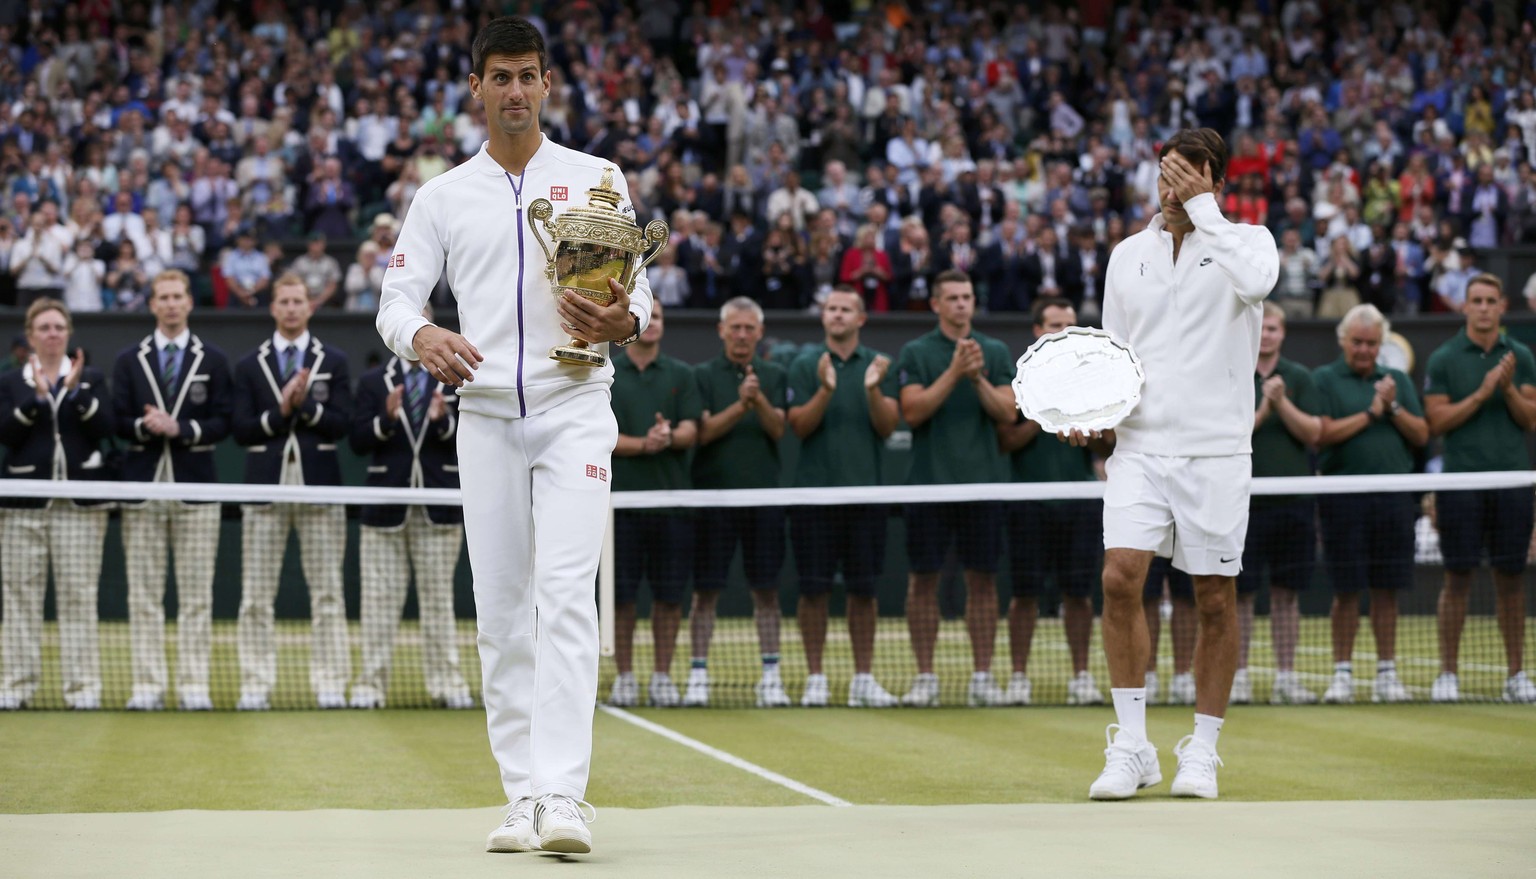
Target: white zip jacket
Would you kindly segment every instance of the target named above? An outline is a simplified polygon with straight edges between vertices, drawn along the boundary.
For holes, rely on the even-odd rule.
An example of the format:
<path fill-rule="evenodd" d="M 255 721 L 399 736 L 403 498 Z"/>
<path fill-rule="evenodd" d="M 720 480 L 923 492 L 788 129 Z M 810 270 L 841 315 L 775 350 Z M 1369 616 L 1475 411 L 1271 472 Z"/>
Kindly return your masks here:
<path fill-rule="evenodd" d="M 1212 194 L 1203 194 L 1184 203 L 1195 229 L 1184 238 L 1176 264 L 1173 258 L 1173 240 L 1160 213 L 1151 219 L 1147 229 L 1121 242 L 1111 254 L 1107 268 L 1103 327 L 1130 345 L 1142 361 L 1146 376 L 1139 405 L 1116 429 L 1116 450 L 1179 458 L 1250 454 L 1255 402 L 1252 375 L 1257 363 L 1262 319 L 1262 302 L 1277 283 L 1279 259 L 1274 237 L 1266 227 L 1231 223 L 1224 218 Z"/>
<path fill-rule="evenodd" d="M 558 145 L 545 137 L 519 179 L 506 172 L 487 152 L 488 144 L 469 160 L 423 185 L 412 202 L 385 273 L 376 324 L 381 337 L 397 355 L 412 362 L 419 359 L 411 344 L 416 332 L 430 323 L 421 316 L 422 308 L 443 272 L 456 299 L 461 332 L 484 356 L 473 380 L 458 390 L 461 410 L 501 418 L 518 418 L 546 411 L 572 396 L 612 385 L 612 362 L 600 368 L 566 365 L 549 358 L 550 349 L 572 339 L 561 326 L 552 285 L 545 273 L 547 259 L 528 224 L 527 206 L 538 197 L 552 201 L 555 221 L 567 208 L 587 206 L 587 190 L 598 186 L 604 169 L 614 169 L 613 186 L 624 197 L 619 209 L 632 213 L 626 181 L 615 163 Z M 630 312 L 638 317 L 642 331 L 648 323 L 652 305 L 649 285 L 643 270 L 629 288 Z M 546 247 L 555 248 L 546 231 L 541 229 Z"/>

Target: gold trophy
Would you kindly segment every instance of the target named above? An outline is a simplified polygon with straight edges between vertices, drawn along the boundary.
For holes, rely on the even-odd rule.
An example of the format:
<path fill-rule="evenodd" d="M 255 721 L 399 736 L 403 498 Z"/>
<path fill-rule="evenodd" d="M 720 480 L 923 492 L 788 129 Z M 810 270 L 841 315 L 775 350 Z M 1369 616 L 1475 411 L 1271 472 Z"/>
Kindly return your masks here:
<path fill-rule="evenodd" d="M 642 230 L 617 209 L 623 196 L 613 188 L 613 168 L 605 168 L 599 186 L 588 190 L 589 201 L 586 207 L 568 209 L 552 222 L 553 204 L 543 197 L 530 202 L 528 217 L 533 234 L 547 258 L 546 273 L 558 298 L 568 290 L 601 306 L 608 306 L 615 298 L 607 283 L 613 278 L 628 290 L 640 272 L 668 245 L 670 231 L 666 223 L 655 219 Z M 577 366 L 602 367 L 607 359 L 583 340 L 572 339 L 569 343 L 551 349 L 550 359 Z M 540 231 L 541 222 L 556 246 L 552 255 Z"/>

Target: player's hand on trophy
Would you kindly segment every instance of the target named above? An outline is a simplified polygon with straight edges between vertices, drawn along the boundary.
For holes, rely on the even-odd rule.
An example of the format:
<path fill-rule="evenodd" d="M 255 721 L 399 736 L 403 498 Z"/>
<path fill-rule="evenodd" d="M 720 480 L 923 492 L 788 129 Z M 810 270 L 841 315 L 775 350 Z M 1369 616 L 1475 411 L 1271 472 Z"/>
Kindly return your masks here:
<path fill-rule="evenodd" d="M 761 396 L 760 382 L 752 367 L 749 364 L 746 368 L 745 377 L 739 386 L 738 391 L 741 402 L 749 408 L 754 405 Z"/>
<path fill-rule="evenodd" d="M 1075 428 L 1067 432 L 1058 433 L 1058 439 L 1074 447 L 1086 447 L 1091 441 L 1099 439 L 1103 436 L 1103 431 L 1093 430 L 1086 433 Z"/>
<path fill-rule="evenodd" d="M 877 388 L 884 379 L 888 371 L 890 363 L 890 358 L 884 355 L 878 355 L 866 370 L 864 377 L 865 390 Z"/>
<path fill-rule="evenodd" d="M 412 341 L 412 346 L 422 364 L 428 371 L 428 375 L 441 382 L 457 388 L 473 380 L 473 372 L 484 359 L 475 346 L 461 335 L 434 325 L 427 325 L 418 330 Z"/>
<path fill-rule="evenodd" d="M 821 386 L 830 392 L 835 390 L 837 382 L 836 371 L 833 367 L 829 353 L 823 352 L 817 363 L 817 375 Z"/>
<path fill-rule="evenodd" d="M 635 318 L 629 311 L 630 299 L 626 289 L 614 279 L 608 278 L 608 285 L 614 299 L 607 305 L 600 305 L 567 290 L 559 299 L 557 306 L 564 328 L 576 339 L 592 344 L 624 340 L 634 333 Z"/>
<path fill-rule="evenodd" d="M 447 409 L 446 402 L 441 390 L 435 390 L 429 403 L 427 415 L 428 422 L 436 422 L 441 420 L 446 414 Z"/>
<path fill-rule="evenodd" d="M 1278 403 L 1280 399 L 1284 397 L 1286 392 L 1286 386 L 1283 377 L 1279 375 L 1272 375 L 1263 383 L 1262 388 L 1263 396 L 1273 403 Z"/>
<path fill-rule="evenodd" d="M 397 420 L 400 413 L 404 390 L 404 385 L 396 385 L 387 396 L 385 402 L 385 410 L 386 418 L 391 421 Z"/>

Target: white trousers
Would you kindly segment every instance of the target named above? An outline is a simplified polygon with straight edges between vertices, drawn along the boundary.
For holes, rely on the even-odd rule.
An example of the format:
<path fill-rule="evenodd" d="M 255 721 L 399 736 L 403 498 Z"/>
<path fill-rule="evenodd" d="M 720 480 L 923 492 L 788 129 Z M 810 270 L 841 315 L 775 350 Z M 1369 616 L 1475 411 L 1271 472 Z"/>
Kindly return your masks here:
<path fill-rule="evenodd" d="M 489 738 L 508 800 L 551 793 L 583 798 L 589 775 L 599 649 L 594 585 L 609 502 L 610 457 L 618 435 L 607 392 L 591 392 L 571 398 L 548 412 L 519 419 L 502 419 L 463 412 L 458 435 L 466 532 L 472 569 Z"/>
<path fill-rule="evenodd" d="M 55 583 L 63 695 L 66 704 L 100 702 L 101 682 L 97 620 L 98 585 L 108 512 L 104 507 L 80 508 L 68 501 L 54 499 L 45 508 L 7 510 L 0 521 L 0 580 L 3 584 L 4 619 L 0 626 L 0 652 L 4 665 L 0 691 L 25 702 L 32 699 L 40 683 L 44 601 L 51 559 Z"/>
<path fill-rule="evenodd" d="M 362 526 L 360 544 L 362 588 L 361 595 L 362 671 L 353 688 L 354 699 L 362 687 L 381 699 L 387 695 L 394 643 L 413 568 L 416 583 L 420 620 L 422 673 L 429 698 L 439 700 L 468 695 L 468 688 L 461 674 L 453 602 L 453 579 L 462 543 L 463 527 L 456 523 L 441 525 L 431 523 L 423 507 L 411 506 L 401 527 L 389 528 Z"/>
<path fill-rule="evenodd" d="M 274 634 L 274 606 L 290 529 L 298 529 L 303 573 L 309 591 L 311 610 L 310 686 L 316 694 L 344 694 L 351 672 L 342 580 L 342 564 L 346 541 L 345 509 L 343 505 L 276 503 L 265 505 L 243 505 L 242 550 L 242 592 L 237 631 L 242 697 L 266 698 L 277 683 L 277 653 Z"/>
<path fill-rule="evenodd" d="M 142 506 L 125 508 L 121 516 L 129 592 L 129 610 L 133 673 L 133 695 L 159 699 L 165 696 L 167 677 L 164 630 L 168 551 L 174 551 L 178 606 L 177 627 L 177 688 L 178 694 L 208 696 L 211 641 L 212 584 L 219 537 L 220 504 L 189 504 L 176 501 L 150 501 Z"/>

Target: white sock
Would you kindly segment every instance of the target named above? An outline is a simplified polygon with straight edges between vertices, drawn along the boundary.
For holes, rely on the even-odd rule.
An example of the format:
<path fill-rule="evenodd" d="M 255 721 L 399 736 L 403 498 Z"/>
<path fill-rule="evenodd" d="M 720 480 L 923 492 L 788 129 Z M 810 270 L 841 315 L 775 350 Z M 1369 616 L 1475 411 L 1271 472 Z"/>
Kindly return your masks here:
<path fill-rule="evenodd" d="M 1225 719 L 1196 713 L 1194 717 L 1194 740 L 1201 743 L 1215 750 L 1220 731 Z"/>
<path fill-rule="evenodd" d="M 1377 671 L 1378 675 L 1382 675 L 1390 673 L 1395 673 L 1396 669 L 1396 665 L 1395 660 L 1379 660 L 1377 664 Z"/>
<path fill-rule="evenodd" d="M 1335 675 L 1340 675 L 1348 677 L 1352 675 L 1352 663 L 1347 660 L 1342 662 L 1335 662 L 1334 667 Z"/>
<path fill-rule="evenodd" d="M 991 682 L 992 676 L 990 671 L 973 671 L 973 683 Z"/>
<path fill-rule="evenodd" d="M 1143 741 L 1147 740 L 1146 721 L 1146 688 L 1112 688 L 1111 693 L 1118 723 L 1127 734 Z"/>

